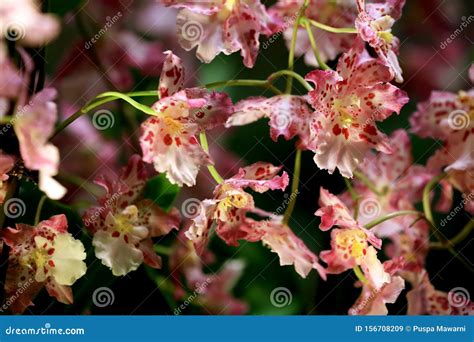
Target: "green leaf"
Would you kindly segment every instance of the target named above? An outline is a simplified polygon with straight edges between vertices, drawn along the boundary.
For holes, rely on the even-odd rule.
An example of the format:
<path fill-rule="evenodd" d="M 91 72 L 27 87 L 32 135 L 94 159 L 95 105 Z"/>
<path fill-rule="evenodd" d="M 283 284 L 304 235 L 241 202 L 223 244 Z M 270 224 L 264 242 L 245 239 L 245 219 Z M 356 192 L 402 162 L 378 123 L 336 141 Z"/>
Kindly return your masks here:
<path fill-rule="evenodd" d="M 151 200 L 162 208 L 167 211 L 171 208 L 179 192 L 179 186 L 170 183 L 166 178 L 164 174 L 161 174 L 157 176 L 150 179 L 145 186 L 144 197 Z"/>

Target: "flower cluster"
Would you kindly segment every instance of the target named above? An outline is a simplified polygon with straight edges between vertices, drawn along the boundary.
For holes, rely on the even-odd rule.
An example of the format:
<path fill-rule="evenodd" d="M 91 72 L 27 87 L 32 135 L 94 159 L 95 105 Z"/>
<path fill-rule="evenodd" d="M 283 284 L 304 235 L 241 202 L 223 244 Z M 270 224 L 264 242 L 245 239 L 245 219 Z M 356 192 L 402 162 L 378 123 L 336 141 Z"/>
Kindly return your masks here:
<path fill-rule="evenodd" d="M 351 270 L 357 278 L 354 284 L 361 292 L 353 306 L 344 308 L 350 315 L 385 315 L 407 288 L 408 314 L 473 314 L 474 304 L 468 299 L 463 307 L 453 302 L 450 293 L 434 289 L 427 260 L 429 250 L 447 250 L 472 269 L 455 247 L 471 234 L 474 224 L 474 88 L 452 92 L 434 90 L 428 100 L 418 103 L 416 112 L 409 118 L 412 134 L 435 139 L 439 147 L 424 164 L 416 164 L 410 135 L 404 128 L 385 133 L 380 125 L 409 102 L 408 94 L 393 82 L 404 82 L 398 57 L 400 42 L 391 29 L 402 14 L 405 0 L 343 1 L 317 0 L 279 0 L 268 8 L 259 0 L 160 0 L 152 5 L 136 5 L 142 17 L 134 17 L 122 3 L 85 5 L 93 19 L 107 17 L 107 21 L 91 40 L 87 35 L 88 26 L 79 14 L 74 18 L 85 37 L 77 43 L 82 57 L 73 49 L 62 62 L 52 81 L 43 86 L 44 67 L 29 52 L 42 53 L 42 46 L 60 34 L 59 19 L 40 11 L 36 0 L 3 1 L 0 5 L 0 139 L 0 194 L 1 250 L 0 275 L 7 279 L 0 300 L 7 301 L 14 314 L 27 310 L 43 287 L 62 304 L 73 303 L 72 285 L 87 272 L 86 256 L 93 255 L 117 277 L 131 274 L 143 265 L 151 280 L 157 273 L 168 273 L 158 285 L 168 299 L 186 301 L 174 311 L 181 314 L 191 302 L 209 314 L 241 314 L 251 310 L 251 306 L 232 292 L 246 267 L 242 259 L 218 260 L 211 241 L 215 236 L 224 248 L 237 248 L 244 244 L 259 242 L 277 256 L 280 266 L 289 266 L 303 279 L 313 271 L 323 280 Z M 294 170 L 261 160 L 242 167 L 242 160 L 224 173 L 221 159 L 230 159 L 228 152 L 217 154 L 208 146 L 207 133 L 214 130 L 217 144 L 226 131 L 267 119 L 270 137 L 276 145 L 282 137 L 296 146 Z M 172 51 L 196 49 L 196 56 L 203 64 L 240 51 L 245 68 L 253 68 L 260 53 L 260 36 L 283 36 L 289 51 L 288 69 L 276 71 L 263 80 L 239 79 L 194 86 L 195 66 L 189 57 Z M 347 189 L 338 195 L 331 184 L 309 190 L 315 205 L 310 216 L 321 223 L 310 225 L 310 233 L 329 239 L 327 250 L 314 251 L 293 226 L 297 222 L 293 214 L 299 192 L 303 152 L 313 156 L 310 166 L 343 176 Z M 468 217 L 464 228 L 446 236 L 438 229 L 431 203 L 439 213 L 449 212 L 459 192 L 464 197 L 462 206 Z M 283 193 L 291 183 L 291 193 L 282 213 L 265 211 L 259 196 Z M 193 213 L 180 213 L 173 202 L 178 193 L 185 198 L 197 184 L 207 191 L 195 201 Z M 263 87 L 268 91 L 234 101 L 226 92 L 211 90 L 221 86 Z M 9 201 L 16 199 L 36 208 L 36 215 L 9 215 Z M 146 19 L 166 9 L 178 32 L 169 32 L 169 21 L 151 24 Z M 121 93 L 137 84 L 159 76 L 155 90 Z M 302 76 L 295 71 L 295 57 L 304 56 L 304 62 L 314 70 Z M 125 129 L 101 134 L 119 121 L 117 113 L 125 115 Z M 45 200 L 59 212 L 43 221 Z M 71 222 L 68 211 L 77 211 L 83 219 Z M 59 113 L 74 113 L 57 126 Z M 275 81 L 287 76 L 285 92 Z M 126 101 L 129 106 L 109 106 L 115 100 Z M 90 253 L 86 250 L 81 239 L 91 239 Z M 68 224 L 84 234 L 68 233 Z M 91 121 L 82 117 L 96 109 Z M 199 181 L 206 168 L 210 178 Z M 442 190 L 438 197 L 433 191 L 438 184 Z M 474 83 L 474 64 L 468 74 Z M 155 99 L 150 106 L 144 97 Z M 100 120 L 105 113 L 106 129 Z"/>

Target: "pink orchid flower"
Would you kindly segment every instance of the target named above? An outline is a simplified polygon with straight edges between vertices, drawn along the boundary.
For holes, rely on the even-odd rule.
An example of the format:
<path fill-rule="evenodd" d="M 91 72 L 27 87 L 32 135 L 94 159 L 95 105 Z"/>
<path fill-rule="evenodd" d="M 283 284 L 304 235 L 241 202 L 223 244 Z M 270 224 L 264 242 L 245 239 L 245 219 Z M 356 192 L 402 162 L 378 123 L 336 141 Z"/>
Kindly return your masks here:
<path fill-rule="evenodd" d="M 474 304 L 464 292 L 455 292 L 461 289 L 454 289 L 455 291 L 448 293 L 442 291 L 436 290 L 431 283 L 427 272 L 424 270 L 421 272 L 415 273 L 410 281 L 412 284 L 412 289 L 407 294 L 408 307 L 407 314 L 410 315 L 474 315 Z"/>
<path fill-rule="evenodd" d="M 270 135 L 273 140 L 277 141 L 279 136 L 283 136 L 287 141 L 298 135 L 298 147 L 304 149 L 315 150 L 315 140 L 316 134 L 315 119 L 304 97 L 292 95 L 280 95 L 269 98 L 256 97 L 245 99 L 237 103 L 234 107 L 234 112 L 229 118 L 226 123 L 226 127 L 239 126 L 249 124 L 263 118 L 269 118 L 270 131 Z"/>
<path fill-rule="evenodd" d="M 32 301 L 43 287 L 45 286 L 48 293 L 62 303 L 69 304 L 73 303 L 73 295 L 70 286 L 74 284 L 76 280 L 82 277 L 86 272 L 86 266 L 84 262 L 86 255 L 83 244 L 67 232 L 67 218 L 62 214 L 41 222 L 34 227 L 24 224 L 17 224 L 15 228 L 7 228 L 3 233 L 3 240 L 10 248 L 7 277 L 5 287 L 8 300 L 12 302 L 10 309 L 15 313 L 22 313 L 28 306 L 33 305 Z M 25 291 L 19 291 L 20 287 Z"/>
<path fill-rule="evenodd" d="M 12 156 L 6 155 L 0 150 L 0 204 L 3 204 L 7 190 L 7 186 L 4 182 L 8 180 L 9 176 L 8 177 L 8 172 L 13 168 L 15 160 Z"/>
<path fill-rule="evenodd" d="M 309 94 L 311 104 L 315 110 L 314 114 L 318 131 L 315 143 L 317 147 L 314 159 L 319 168 L 326 169 L 331 173 L 337 168 L 344 177 L 352 177 L 353 170 L 362 162 L 364 157 L 371 148 L 386 153 L 391 152 L 386 136 L 378 130 L 375 123 L 384 120 L 394 112 L 399 113 L 404 104 L 408 103 L 408 97 L 403 91 L 388 83 L 391 78 L 389 70 L 382 62 L 369 56 L 362 41 L 358 40 L 353 48 L 339 59 L 337 71 L 327 70 L 315 70 L 307 75 L 306 79 L 314 83 L 316 87 Z"/>
<path fill-rule="evenodd" d="M 266 212 L 256 207 L 252 195 L 243 189 L 248 188 L 260 193 L 270 190 L 284 190 L 288 184 L 288 175 L 284 172 L 282 176 L 277 175 L 282 168 L 263 162 L 258 162 L 247 167 L 240 169 L 237 175 L 227 179 L 216 187 L 213 199 L 207 199 L 201 202 L 200 208 L 189 229 L 185 234 L 194 244 L 198 255 L 204 253 L 211 231 L 211 227 L 215 224 L 215 233 L 229 245 L 238 246 L 240 240 L 252 242 L 260 241 L 278 255 L 280 260 L 280 265 L 294 265 L 297 272 L 304 278 L 314 267 L 324 279 L 325 275 L 323 268 L 319 265 L 317 256 L 306 247 L 303 241 L 296 236 L 287 225 L 282 223 L 281 217 Z M 268 219 L 258 221 L 246 216 L 249 212 Z"/>
<path fill-rule="evenodd" d="M 415 210 L 414 204 L 421 200 L 422 189 L 433 175 L 423 166 L 414 164 L 412 155 L 410 139 L 406 131 L 400 129 L 392 133 L 389 137 L 388 143 L 392 148 L 391 154 L 369 152 L 360 165 L 359 170 L 371 182 L 379 193 L 375 193 L 361 181 L 357 179 L 354 180 L 354 188 L 359 196 L 359 210 L 358 221 L 363 225 L 379 216 L 402 210 Z M 402 216 L 382 223 L 372 229 L 380 237 L 392 236 L 409 226 L 415 220 L 411 216 Z M 354 203 L 348 192 L 343 195 L 344 202 L 351 207 Z"/>
<path fill-rule="evenodd" d="M 250 68 L 254 66 L 258 53 L 260 44 L 259 39 L 260 34 L 271 34 L 272 20 L 259 0 L 212 0 L 203 2 L 184 0 L 159 0 L 162 4 L 181 9 L 177 17 L 177 27 L 180 45 L 188 52 L 197 46 L 196 56 L 202 61 L 209 64 L 218 54 L 222 52 L 228 55 L 240 50 L 243 58 L 244 65 Z"/>
<path fill-rule="evenodd" d="M 57 106 L 53 101 L 56 96 L 56 90 L 51 88 L 47 88 L 34 95 L 28 104 L 19 108 L 15 114 L 14 129 L 20 144 L 20 151 L 26 168 L 39 171 L 39 188 L 43 191 L 52 199 L 60 199 L 65 195 L 66 189 L 58 182 L 53 177 L 58 174 L 59 160 L 59 152 L 58 148 L 49 142 L 49 138 L 52 136 L 57 118 Z"/>
<path fill-rule="evenodd" d="M 182 89 L 184 81 L 184 71 L 181 60 L 169 51 L 164 64 L 159 86 L 159 93 L 162 98 L 151 107 L 158 113 L 142 123 L 142 130 L 140 141 L 143 153 L 143 160 L 148 163 L 153 163 L 157 172 L 166 172 L 167 178 L 174 184 L 191 186 L 195 185 L 197 175 L 201 165 L 213 164 L 211 159 L 197 141 L 196 135 L 205 130 L 223 124 L 232 110 L 232 102 L 225 93 L 210 92 L 200 88 Z"/>
<path fill-rule="evenodd" d="M 209 252 L 204 256 L 197 255 L 192 243 L 188 240 L 181 233 L 173 247 L 173 251 L 170 257 L 170 267 L 173 279 L 176 285 L 175 295 L 177 299 L 185 299 L 184 284 L 197 295 L 197 304 L 203 307 L 205 313 L 214 314 L 239 315 L 247 312 L 248 308 L 245 302 L 236 298 L 232 294 L 232 290 L 242 273 L 245 264 L 240 260 L 231 260 L 226 262 L 217 272 L 209 273 L 204 273 L 204 268 L 207 268 L 209 263 L 213 262 L 214 256 Z"/>
<path fill-rule="evenodd" d="M 143 262 L 154 268 L 161 268 L 161 258 L 154 252 L 152 238 L 168 234 L 172 230 L 178 228 L 180 218 L 177 209 L 173 208 L 168 214 L 150 200 L 142 197 L 148 176 L 143 163 L 138 155 L 133 155 L 129 160 L 129 164 L 122 172 L 118 179 L 112 179 L 100 177 L 95 182 L 105 188 L 106 194 L 97 200 L 101 206 L 88 209 L 85 214 L 83 219 L 86 226 L 93 234 L 93 239 L 92 243 L 95 248 L 96 255 L 104 265 L 110 268 L 115 276 L 121 276 L 137 269 Z"/>
<path fill-rule="evenodd" d="M 349 310 L 349 314 L 354 315 L 387 315 L 388 311 L 386 304 L 391 303 L 395 303 L 401 292 L 405 287 L 405 282 L 402 277 L 394 275 L 397 269 L 391 269 L 391 261 L 386 261 L 383 265 L 384 271 L 390 276 L 389 281 L 382 284 L 379 288 L 375 288 L 369 283 L 362 284 L 362 293 L 354 304 Z"/>
<path fill-rule="evenodd" d="M 429 100 L 419 104 L 418 109 L 410 119 L 412 131 L 422 137 L 431 137 L 443 141 L 444 145 L 428 160 L 428 168 L 434 172 L 445 171 L 448 176 L 444 185 L 448 203 L 444 205 L 449 211 L 452 186 L 463 193 L 465 197 L 465 209 L 474 214 L 474 199 L 471 195 L 474 191 L 474 180 L 472 176 L 474 169 L 474 87 L 466 91 L 461 91 L 457 94 L 449 92 L 433 91 Z M 472 65 L 469 72 L 471 82 L 474 82 L 474 65 Z"/>
<path fill-rule="evenodd" d="M 319 202 L 320 208 L 316 211 L 315 215 L 321 217 L 320 229 L 326 231 L 335 226 L 340 227 L 331 231 L 331 250 L 321 252 L 320 256 L 323 261 L 328 264 L 327 273 L 334 274 L 338 274 L 357 266 L 361 266 L 365 276 L 373 287 L 378 289 L 385 283 L 389 282 L 389 277 L 383 269 L 382 263 L 377 259 L 377 252 L 375 248 L 380 249 L 382 242 L 371 230 L 366 229 L 357 222 L 352 216 L 349 210 L 341 200 L 336 196 L 330 193 L 325 189 L 321 187 Z"/>
<path fill-rule="evenodd" d="M 402 71 L 397 57 L 399 46 L 399 39 L 390 32 L 396 19 L 400 18 L 402 9 L 406 0 L 388 0 L 384 2 L 365 4 L 365 0 L 357 0 L 357 5 L 359 10 L 359 14 L 355 22 L 355 25 L 361 38 L 374 48 L 382 62 L 389 67 L 392 75 L 397 82 L 403 82 Z"/>

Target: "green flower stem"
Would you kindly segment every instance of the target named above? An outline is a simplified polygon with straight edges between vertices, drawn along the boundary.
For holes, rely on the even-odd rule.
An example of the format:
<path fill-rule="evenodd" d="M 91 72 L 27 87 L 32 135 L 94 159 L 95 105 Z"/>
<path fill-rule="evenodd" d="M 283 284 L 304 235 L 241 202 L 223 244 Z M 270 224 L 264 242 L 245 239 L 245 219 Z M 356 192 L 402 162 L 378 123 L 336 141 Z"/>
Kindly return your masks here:
<path fill-rule="evenodd" d="M 37 209 L 36 210 L 34 224 L 35 226 L 38 225 L 39 221 L 40 221 L 42 209 L 45 201 L 46 201 L 47 197 L 48 196 L 43 195 L 40 199 L 38 203 Z"/>
<path fill-rule="evenodd" d="M 344 181 L 353 201 L 355 206 L 354 215 L 354 219 L 357 220 L 359 212 L 360 197 L 359 196 L 353 187 L 349 179 L 345 177 L 343 177 L 344 179 Z"/>
<path fill-rule="evenodd" d="M 76 120 L 83 115 L 86 115 L 90 111 L 106 103 L 113 102 L 116 98 L 114 97 L 103 98 L 99 99 L 95 98 L 94 100 L 90 101 L 82 108 L 75 113 L 70 116 L 65 120 L 58 125 L 50 139 L 54 138 L 56 136 Z"/>
<path fill-rule="evenodd" d="M 114 97 L 117 99 L 121 99 L 125 101 L 131 105 L 132 106 L 146 114 L 156 116 L 157 114 L 153 109 L 148 106 L 140 104 L 140 103 L 134 100 L 129 96 L 127 94 L 123 94 L 119 92 L 117 92 L 109 91 L 98 95 L 96 98 L 101 99 L 101 98 Z"/>
<path fill-rule="evenodd" d="M 368 280 L 367 279 L 364 275 L 362 271 L 358 265 L 357 265 L 353 267 L 353 270 L 358 279 L 364 284 L 368 284 Z"/>
<path fill-rule="evenodd" d="M 334 33 L 344 33 L 357 34 L 358 32 L 356 28 L 349 27 L 345 28 L 337 28 L 326 25 L 314 20 L 308 19 L 307 20 L 311 25 L 323 30 Z"/>
<path fill-rule="evenodd" d="M 277 88 L 273 85 L 271 83 L 269 80 L 262 80 L 242 79 L 238 79 L 236 80 L 232 80 L 210 83 L 203 86 L 209 89 L 212 88 L 230 86 L 250 86 L 266 88 L 272 90 L 275 94 L 279 95 L 283 93 Z"/>
<path fill-rule="evenodd" d="M 283 223 L 287 225 L 294 209 L 296 203 L 301 169 L 301 163 L 302 151 L 298 149 L 296 151 L 294 166 L 294 170 L 291 189 L 290 200 L 286 209 L 284 213 Z"/>
<path fill-rule="evenodd" d="M 290 45 L 288 61 L 288 69 L 292 72 L 294 69 L 294 61 L 296 45 L 298 29 L 299 29 L 300 21 L 303 16 L 306 9 L 309 5 L 310 0 L 305 0 L 303 5 L 299 10 L 294 24 L 292 33 L 292 37 Z M 291 77 L 287 77 L 286 93 L 290 94 L 292 87 L 292 83 L 293 79 L 290 74 L 287 75 Z"/>
<path fill-rule="evenodd" d="M 382 191 L 378 190 L 374 183 L 364 174 L 358 171 L 354 171 L 353 173 L 356 178 L 357 178 L 375 194 L 379 196 L 385 195 L 384 194 Z"/>
<path fill-rule="evenodd" d="M 445 244 L 444 244 L 440 242 L 436 242 L 430 243 L 430 248 L 435 249 L 448 249 L 450 245 L 451 246 L 455 245 L 463 241 L 469 236 L 471 232 L 474 228 L 474 219 L 471 219 L 457 235 L 451 239 L 447 240 Z"/>
<path fill-rule="evenodd" d="M 423 213 L 419 212 L 420 211 L 408 210 L 403 210 L 405 211 L 400 211 L 391 213 L 377 218 L 371 221 L 364 226 L 366 229 L 370 229 L 378 225 L 379 224 L 396 217 L 404 215 L 414 215 L 423 216 Z"/>
<path fill-rule="evenodd" d="M 211 175 L 218 184 L 222 184 L 224 181 L 216 169 L 213 165 L 207 165 L 208 169 Z M 202 131 L 200 134 L 200 142 L 203 149 L 209 154 L 209 150 L 207 138 L 206 134 Z"/>
<path fill-rule="evenodd" d="M 287 75 L 285 76 L 290 76 L 291 79 L 294 78 L 299 82 L 305 87 L 307 91 L 311 91 L 314 90 L 313 88 L 302 76 L 291 70 L 281 70 L 271 74 L 268 78 L 268 81 L 272 81 L 282 76 Z"/>
<path fill-rule="evenodd" d="M 423 190 L 423 198 L 422 196 L 423 209 L 425 216 L 429 222 L 430 223 L 434 226 L 434 221 L 432 212 L 431 207 L 431 203 L 430 194 L 433 189 L 437 184 L 437 183 L 447 176 L 446 175 L 445 173 L 442 173 L 430 180 L 426 185 Z"/>
<path fill-rule="evenodd" d="M 306 18 L 302 18 L 305 20 L 302 20 L 307 32 L 308 36 L 313 52 L 314 55 L 317 61 L 319 66 L 324 70 L 329 70 L 330 68 L 322 59 L 321 57 L 314 38 L 310 23 Z"/>
<path fill-rule="evenodd" d="M 170 256 L 172 253 L 172 249 L 169 247 L 164 246 L 157 244 L 155 244 L 154 247 L 154 251 L 158 253 L 159 254 Z"/>

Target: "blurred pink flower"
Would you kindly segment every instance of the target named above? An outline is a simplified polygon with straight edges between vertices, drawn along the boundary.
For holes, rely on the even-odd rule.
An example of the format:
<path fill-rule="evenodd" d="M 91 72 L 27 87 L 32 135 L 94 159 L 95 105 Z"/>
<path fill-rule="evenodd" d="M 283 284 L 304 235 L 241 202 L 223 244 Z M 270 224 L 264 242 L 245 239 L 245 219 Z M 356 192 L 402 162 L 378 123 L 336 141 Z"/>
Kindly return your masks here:
<path fill-rule="evenodd" d="M 0 204 L 3 204 L 7 190 L 7 185 L 4 183 L 9 177 L 7 173 L 13 168 L 15 160 L 12 156 L 6 155 L 0 150 Z"/>
<path fill-rule="evenodd" d="M 60 24 L 58 18 L 52 15 L 41 13 L 41 5 L 40 1 L 34 0 L 2 0 L 0 3 L 0 33 L 2 37 L 12 41 L 17 41 L 21 44 L 30 47 L 35 47 L 46 44 L 57 36 L 60 30 Z"/>
<path fill-rule="evenodd" d="M 410 120 L 412 131 L 422 137 L 431 137 L 443 141 L 444 145 L 428 160 L 428 168 L 434 172 L 444 171 L 448 174 L 447 182 L 465 195 L 465 209 L 474 214 L 474 199 L 472 195 L 474 191 L 474 181 L 471 175 L 474 171 L 474 87 L 466 91 L 461 91 L 457 94 L 449 92 L 433 91 L 428 101 L 418 104 L 417 111 L 411 116 Z M 472 83 L 474 81 L 474 64 L 469 71 Z M 445 185 L 444 192 L 450 192 L 449 185 Z M 448 198 L 452 197 L 448 193 Z"/>
<path fill-rule="evenodd" d="M 57 119 L 57 105 L 53 102 L 56 96 L 56 90 L 51 88 L 46 88 L 33 96 L 28 104 L 19 108 L 15 115 L 15 120 L 13 125 L 20 145 L 20 151 L 26 168 L 39 171 L 39 188 L 47 194 L 51 199 L 61 199 L 65 194 L 67 190 L 52 177 L 58 174 L 59 158 L 59 149 L 48 141 L 53 133 L 55 124 Z"/>
<path fill-rule="evenodd" d="M 210 273 L 205 273 L 204 269 L 209 268 L 208 263 L 213 261 L 213 255 L 208 254 L 204 257 L 198 256 L 195 251 L 191 242 L 180 233 L 180 234 L 173 246 L 173 251 L 170 257 L 170 267 L 176 287 L 175 292 L 175 298 L 180 299 L 185 298 L 183 279 L 187 287 L 194 292 L 191 296 L 196 296 L 196 304 L 202 306 L 206 314 L 242 315 L 248 310 L 246 303 L 241 300 L 235 298 L 232 294 L 232 289 L 240 277 L 244 267 L 244 263 L 239 260 L 230 260 L 224 263 L 222 267 L 216 272 Z M 182 312 L 175 310 L 175 315 Z"/>

